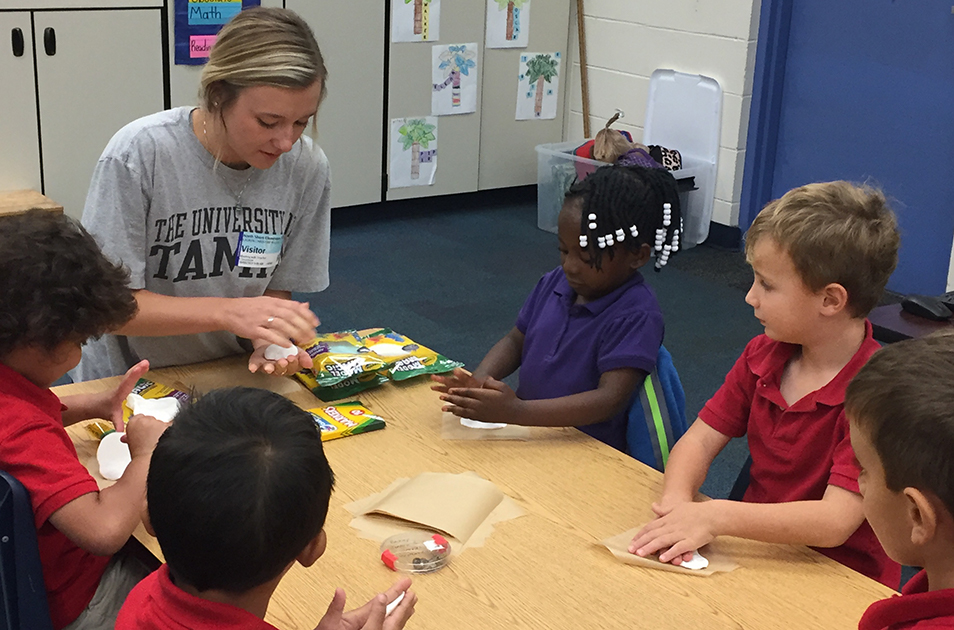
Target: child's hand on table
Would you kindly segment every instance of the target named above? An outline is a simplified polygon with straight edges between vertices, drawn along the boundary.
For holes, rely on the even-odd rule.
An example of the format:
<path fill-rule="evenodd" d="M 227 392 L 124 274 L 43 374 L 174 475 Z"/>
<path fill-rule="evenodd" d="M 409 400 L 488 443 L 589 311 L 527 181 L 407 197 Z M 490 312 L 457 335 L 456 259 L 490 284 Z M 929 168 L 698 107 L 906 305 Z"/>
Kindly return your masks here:
<path fill-rule="evenodd" d="M 525 401 L 518 398 L 513 390 L 504 382 L 488 377 L 484 382 L 482 387 L 452 387 L 439 397 L 448 404 L 443 406 L 441 410 L 450 412 L 459 417 L 490 423 L 503 423 L 520 424 L 519 420 Z"/>
<path fill-rule="evenodd" d="M 439 385 L 432 385 L 430 389 L 447 394 L 451 388 L 478 388 L 482 387 L 489 377 L 481 379 L 475 377 L 468 371 L 462 368 L 456 368 L 450 374 L 444 375 L 432 375 L 430 379 Z"/>
<path fill-rule="evenodd" d="M 408 590 L 411 585 L 410 578 L 403 578 L 392 585 L 385 593 L 376 595 L 371 601 L 359 608 L 348 612 L 344 612 L 346 596 L 342 588 L 337 589 L 326 613 L 319 623 L 315 630 L 401 630 L 414 612 L 417 596 L 413 591 Z M 402 593 L 406 593 L 404 597 L 389 615 L 386 615 L 386 605 L 394 600 Z"/>
<path fill-rule="evenodd" d="M 653 503 L 652 508 L 657 518 L 644 526 L 633 539 L 628 548 L 631 553 L 643 557 L 659 552 L 659 561 L 676 565 L 692 559 L 693 552 L 713 540 L 718 534 L 715 527 L 715 519 L 718 506 L 718 501 L 690 502 L 686 501 L 665 507 L 657 503 Z"/>

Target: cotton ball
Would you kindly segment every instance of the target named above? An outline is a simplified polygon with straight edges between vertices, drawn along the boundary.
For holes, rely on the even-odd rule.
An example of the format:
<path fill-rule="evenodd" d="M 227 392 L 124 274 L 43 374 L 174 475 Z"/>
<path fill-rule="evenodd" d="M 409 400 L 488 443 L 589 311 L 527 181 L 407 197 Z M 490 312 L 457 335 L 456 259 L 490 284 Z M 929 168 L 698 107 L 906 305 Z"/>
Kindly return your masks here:
<path fill-rule="evenodd" d="M 97 459 L 101 476 L 108 480 L 116 480 L 120 478 L 131 461 L 131 455 L 127 444 L 121 441 L 123 433 L 111 432 L 103 437 L 97 450 Z"/>
<path fill-rule="evenodd" d="M 299 352 L 298 347 L 294 345 L 286 347 L 276 344 L 271 344 L 265 349 L 264 356 L 265 360 L 275 361 L 297 356 Z"/>
<path fill-rule="evenodd" d="M 693 570 L 699 570 L 707 568 L 709 564 L 708 559 L 701 555 L 698 551 L 694 551 L 691 560 L 687 561 L 682 561 L 679 565 L 685 568 Z"/>
<path fill-rule="evenodd" d="M 147 399 L 137 394 L 130 393 L 126 398 L 126 402 L 132 411 L 134 415 L 146 415 L 154 417 L 164 422 L 171 422 L 179 411 L 179 402 L 176 398 L 170 397 L 165 397 L 154 399 Z"/>

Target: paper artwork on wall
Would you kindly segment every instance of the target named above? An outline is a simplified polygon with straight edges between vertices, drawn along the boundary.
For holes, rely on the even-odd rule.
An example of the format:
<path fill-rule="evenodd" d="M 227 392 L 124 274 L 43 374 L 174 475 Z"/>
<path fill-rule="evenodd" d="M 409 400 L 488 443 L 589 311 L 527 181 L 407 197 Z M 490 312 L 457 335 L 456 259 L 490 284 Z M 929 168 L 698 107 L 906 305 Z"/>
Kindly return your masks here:
<path fill-rule="evenodd" d="M 175 0 L 174 11 L 175 17 L 174 42 L 175 50 L 175 65 L 200 65 L 205 63 L 219 31 L 228 21 L 243 9 L 260 5 L 260 0 Z"/>
<path fill-rule="evenodd" d="M 391 189 L 404 187 L 433 185 L 437 167 L 438 118 L 433 116 L 415 118 L 411 117 L 392 119 L 391 124 L 389 183 Z"/>
<path fill-rule="evenodd" d="M 434 41 L 439 40 L 440 4 L 441 0 L 392 0 L 391 25 L 391 42 L 411 42 Z"/>
<path fill-rule="evenodd" d="M 529 120 L 552 119 L 556 118 L 559 88 L 559 75 L 561 63 L 561 52 L 554 53 L 525 53 L 520 55 L 516 112 L 516 120 Z"/>
<path fill-rule="evenodd" d="M 432 59 L 432 74 L 433 84 L 431 113 L 435 116 L 472 113 L 476 112 L 477 94 L 477 52 L 478 48 L 477 43 L 433 46 Z"/>
<path fill-rule="evenodd" d="M 486 48 L 524 48 L 528 46 L 530 22 L 530 8 L 531 0 L 487 0 L 486 41 Z"/>

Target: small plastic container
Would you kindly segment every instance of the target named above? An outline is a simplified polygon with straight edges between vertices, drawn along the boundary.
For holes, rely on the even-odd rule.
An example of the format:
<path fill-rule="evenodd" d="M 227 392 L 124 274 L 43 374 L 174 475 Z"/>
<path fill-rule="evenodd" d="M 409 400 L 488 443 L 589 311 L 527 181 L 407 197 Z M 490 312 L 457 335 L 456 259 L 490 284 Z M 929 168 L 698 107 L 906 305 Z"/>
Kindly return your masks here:
<path fill-rule="evenodd" d="M 449 559 L 451 551 L 451 547 L 448 541 L 441 534 L 419 531 L 391 536 L 382 543 L 380 548 L 382 561 L 390 570 L 411 573 L 428 573 L 436 571 L 445 566 Z"/>

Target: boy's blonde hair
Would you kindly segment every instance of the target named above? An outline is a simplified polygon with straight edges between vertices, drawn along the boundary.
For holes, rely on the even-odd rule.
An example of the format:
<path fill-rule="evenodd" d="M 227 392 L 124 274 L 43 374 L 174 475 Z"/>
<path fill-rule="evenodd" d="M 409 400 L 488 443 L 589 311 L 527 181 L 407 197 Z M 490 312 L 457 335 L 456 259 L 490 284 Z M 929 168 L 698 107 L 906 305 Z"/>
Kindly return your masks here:
<path fill-rule="evenodd" d="M 944 331 L 938 333 L 889 345 L 875 353 L 852 380 L 845 393 L 845 410 L 855 429 L 862 431 L 873 446 L 882 464 L 888 489 L 898 493 L 908 486 L 931 492 L 939 498 L 950 513 L 954 515 L 954 331 Z"/>
<path fill-rule="evenodd" d="M 308 88 L 316 81 L 321 81 L 321 100 L 325 96 L 327 89 L 327 72 L 321 52 L 311 29 L 303 19 L 292 11 L 279 8 L 255 7 L 240 12 L 221 29 L 201 74 L 199 97 L 204 108 L 215 115 L 229 108 L 243 88 L 265 85 L 296 89 Z"/>
<path fill-rule="evenodd" d="M 848 292 L 848 312 L 854 317 L 865 317 L 877 304 L 891 274 L 895 269 L 900 238 L 895 217 L 881 191 L 865 185 L 856 185 L 843 181 L 816 183 L 793 189 L 780 198 L 769 203 L 758 215 L 747 232 L 745 246 L 746 257 L 751 259 L 753 249 L 761 237 L 770 237 L 789 254 L 803 282 L 811 291 L 819 291 L 832 282 L 842 285 Z"/>

